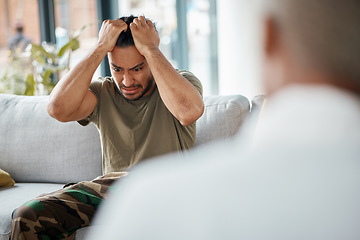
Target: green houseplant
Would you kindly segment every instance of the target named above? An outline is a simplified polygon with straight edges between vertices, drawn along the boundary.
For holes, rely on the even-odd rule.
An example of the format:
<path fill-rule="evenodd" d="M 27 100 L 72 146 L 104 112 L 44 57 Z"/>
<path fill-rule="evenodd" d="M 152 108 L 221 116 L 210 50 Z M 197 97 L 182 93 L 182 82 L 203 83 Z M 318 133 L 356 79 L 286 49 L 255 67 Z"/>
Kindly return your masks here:
<path fill-rule="evenodd" d="M 24 52 L 17 54 L 10 54 L 8 64 L 0 73 L 0 93 L 4 93 L 20 95 L 45 95 L 50 93 L 63 73 L 67 72 L 70 68 L 71 53 L 80 47 L 79 37 L 81 32 L 89 26 L 89 24 L 84 26 L 78 31 L 70 37 L 68 42 L 63 45 L 60 49 L 56 49 L 55 44 L 44 42 L 40 44 L 30 44 Z"/>

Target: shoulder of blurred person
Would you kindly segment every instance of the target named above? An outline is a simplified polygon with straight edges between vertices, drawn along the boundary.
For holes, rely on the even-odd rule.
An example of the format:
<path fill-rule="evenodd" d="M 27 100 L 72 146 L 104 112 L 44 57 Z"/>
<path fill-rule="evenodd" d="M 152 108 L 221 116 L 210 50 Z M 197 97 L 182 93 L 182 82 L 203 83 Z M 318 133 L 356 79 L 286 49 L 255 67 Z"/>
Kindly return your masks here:
<path fill-rule="evenodd" d="M 330 146 L 339 147 L 353 144 L 354 147 L 360 143 L 360 97 L 353 93 L 330 85 L 291 85 L 279 91 L 266 101 L 261 111 L 261 116 L 257 123 L 255 131 L 252 137 L 252 148 L 255 149 L 271 148 L 329 146 L 329 151 L 336 151 L 336 149 L 330 148 Z"/>
<path fill-rule="evenodd" d="M 358 190 L 360 186 L 359 151 L 352 146 L 345 145 L 333 151 L 326 146 L 300 147 L 296 146 L 258 149 L 258 151 L 240 151 L 237 140 L 218 143 L 193 150 L 190 154 L 184 157 L 169 155 L 147 164 L 140 165 L 122 182 L 116 184 L 106 203 L 102 207 L 95 219 L 96 230 L 89 235 L 90 239 L 115 239 L 119 234 L 126 239 L 227 239 L 342 239 L 359 239 L 360 231 L 352 224 L 360 220 L 360 210 L 358 206 L 360 195 Z"/>
<path fill-rule="evenodd" d="M 151 162 L 139 165 L 123 182 L 117 184 L 113 193 L 95 220 L 101 231 L 94 233 L 92 240 L 104 236 L 109 239 L 115 238 L 120 230 L 123 237 L 127 239 L 255 239 L 339 239 L 343 237 L 347 239 L 358 239 L 360 232 L 352 223 L 360 221 L 360 208 L 358 208 L 360 180 L 359 156 L 360 130 L 360 107 L 357 96 L 336 88 L 325 86 L 311 87 L 300 85 L 286 88 L 273 95 L 271 99 L 267 100 L 253 136 L 241 134 L 232 139 L 197 148 L 183 156 L 168 155 Z"/>

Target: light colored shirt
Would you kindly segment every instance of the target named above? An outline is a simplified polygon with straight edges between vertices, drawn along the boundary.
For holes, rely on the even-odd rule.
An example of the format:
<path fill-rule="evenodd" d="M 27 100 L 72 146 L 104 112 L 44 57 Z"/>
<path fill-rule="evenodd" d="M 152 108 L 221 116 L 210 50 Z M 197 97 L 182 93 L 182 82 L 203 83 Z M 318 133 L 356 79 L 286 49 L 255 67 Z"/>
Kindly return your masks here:
<path fill-rule="evenodd" d="M 358 96 L 331 87 L 321 86 L 290 86 L 269 99 L 259 121 L 254 134 L 250 136 L 240 135 L 229 141 L 196 149 L 186 156 L 186 161 L 181 157 L 175 157 L 170 164 L 168 156 L 143 166 L 126 179 L 126 183 L 119 182 L 118 186 L 122 187 L 110 197 L 97 216 L 96 221 L 100 228 L 92 233 L 90 239 L 106 238 L 115 240 L 117 236 L 129 240 L 142 239 L 244 239 L 248 240 L 323 239 L 360 239 L 360 100 Z"/>

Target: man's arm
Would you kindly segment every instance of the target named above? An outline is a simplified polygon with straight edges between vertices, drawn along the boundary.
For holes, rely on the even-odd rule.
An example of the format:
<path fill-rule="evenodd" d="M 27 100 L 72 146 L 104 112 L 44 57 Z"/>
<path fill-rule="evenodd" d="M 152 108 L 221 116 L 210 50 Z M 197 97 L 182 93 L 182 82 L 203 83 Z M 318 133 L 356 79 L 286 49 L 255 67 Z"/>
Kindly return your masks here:
<path fill-rule="evenodd" d="M 137 50 L 144 56 L 148 63 L 158 88 L 161 97 L 165 105 L 169 110 L 180 122 L 184 126 L 189 125 L 197 120 L 202 114 L 204 110 L 204 106 L 202 98 L 200 94 L 194 86 L 186 79 L 178 73 L 164 56 L 159 49 L 159 36 L 153 24 L 150 20 L 146 20 L 142 15 L 138 18 L 134 19 L 134 22 L 129 25 L 132 33 Z"/>
<path fill-rule="evenodd" d="M 63 122 L 80 120 L 83 119 L 92 113 L 97 103 L 97 100 L 95 96 L 89 89 L 92 78 L 97 68 L 108 52 L 112 51 L 115 46 L 117 39 L 121 32 L 127 30 L 127 24 L 119 19 L 117 20 L 105 20 L 103 23 L 99 32 L 99 38 L 97 44 L 93 47 L 85 58 L 66 74 L 64 78 L 60 80 L 51 93 L 47 109 L 49 114 L 56 119 Z"/>

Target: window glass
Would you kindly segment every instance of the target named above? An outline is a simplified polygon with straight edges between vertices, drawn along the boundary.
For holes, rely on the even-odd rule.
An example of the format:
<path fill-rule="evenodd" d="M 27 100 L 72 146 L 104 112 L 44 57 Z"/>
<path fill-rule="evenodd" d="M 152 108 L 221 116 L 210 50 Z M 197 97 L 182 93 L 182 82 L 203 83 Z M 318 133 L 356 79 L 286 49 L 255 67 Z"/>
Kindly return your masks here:
<path fill-rule="evenodd" d="M 7 57 L 9 54 L 9 49 L 11 44 L 13 48 L 19 50 L 17 51 L 23 50 L 23 45 L 24 41 L 21 40 L 21 37 L 16 37 L 20 35 L 19 34 L 18 30 L 22 29 L 23 38 L 25 38 L 32 42 L 39 43 L 40 41 L 39 17 L 38 12 L 38 4 L 37 0 L 16 1 L 4 0 L 0 2 L 0 27 L 3 31 L 0 31 L 0 66 L 4 66 L 7 62 Z"/>
<path fill-rule="evenodd" d="M 175 68 L 186 66 L 200 79 L 204 87 L 204 95 L 218 94 L 217 50 L 216 15 L 215 7 L 216 0 L 189 0 L 185 1 L 177 0 L 118 0 L 119 16 L 130 15 L 144 15 L 155 22 L 160 35 L 160 49 Z M 79 36 L 79 48 L 71 53 L 67 53 L 61 60 L 71 68 L 79 62 L 96 42 L 98 35 L 97 0 L 54 0 L 56 46 L 51 46 L 58 50 L 66 44 L 79 30 L 83 29 Z M 38 0 L 1 0 L 0 5 L 0 27 L 6 31 L 0 31 L 0 73 L 9 61 L 11 38 L 16 35 L 15 27 L 23 26 L 24 45 L 29 42 L 40 44 L 40 34 L 38 4 Z M 180 25 L 182 34 L 187 36 L 178 36 L 179 32 L 177 23 L 179 19 L 183 23 L 187 22 L 186 29 Z M 100 67 L 95 74 L 95 78 L 100 75 Z M 24 48 L 20 45 L 16 49 L 21 52 Z M 35 71 L 43 72 L 42 68 Z M 184 10 L 180 11 L 177 6 Z M 59 74 L 58 79 L 63 76 Z M 185 46 L 186 51 L 182 50 Z"/>
<path fill-rule="evenodd" d="M 96 0 L 54 0 L 55 22 L 55 26 L 56 46 L 58 50 L 67 43 L 73 37 L 81 31 L 81 32 L 78 38 L 79 42 L 79 48 L 72 52 L 70 58 L 70 68 L 77 64 L 95 44 L 98 37 L 98 22 L 97 15 Z M 99 67 L 94 77 L 99 76 L 100 72 Z"/>
<path fill-rule="evenodd" d="M 204 89 L 204 95 L 217 94 L 217 50 L 212 40 L 216 33 L 213 28 L 210 20 L 212 8 L 217 7 L 212 5 L 215 1 L 211 0 L 186 0 L 186 13 L 182 16 L 177 16 L 176 0 L 118 0 L 120 16 L 133 14 L 134 15 L 143 15 L 156 21 L 161 40 L 160 44 L 160 48 L 163 53 L 176 69 L 178 67 L 179 51 L 179 44 L 183 44 L 183 46 L 188 46 L 187 55 L 189 65 L 188 70 L 192 71 L 202 82 Z M 181 38 L 177 36 L 177 18 L 184 22 L 185 18 L 187 23 L 187 38 L 188 43 L 181 43 Z M 182 5 L 184 2 L 180 2 Z"/>
<path fill-rule="evenodd" d="M 40 29 L 39 25 L 38 0 L 21 0 L 17 1 L 9 0 L 2 0 L 0 3 L 0 29 L 3 29 L 0 32 L 0 92 L 10 93 L 23 94 L 25 90 L 25 82 L 23 74 L 24 66 L 20 66 L 20 64 L 12 64 L 14 58 L 11 56 L 21 57 L 23 58 L 25 54 L 24 51 L 29 42 L 40 44 Z M 26 64 L 29 66 L 32 64 Z"/>
<path fill-rule="evenodd" d="M 210 2 L 209 0 L 188 0 L 187 5 L 187 30 L 188 34 L 189 58 L 189 65 L 190 71 L 194 72 L 201 81 L 203 86 L 204 95 L 212 95 L 217 94 L 217 80 L 218 76 L 217 69 L 217 49 L 213 42 L 216 37 L 216 29 L 213 28 L 211 22 L 211 8 L 216 6 L 210 5 L 215 1 Z"/>
<path fill-rule="evenodd" d="M 162 52 L 166 57 L 173 65 L 175 67 L 177 67 L 176 55 L 175 51 L 176 45 L 176 32 L 177 28 L 176 7 L 176 0 L 118 0 L 119 10 L 119 17 L 123 16 L 132 15 L 138 16 L 143 15 L 156 23 L 157 30 L 159 31 L 160 39 L 160 48 Z"/>

